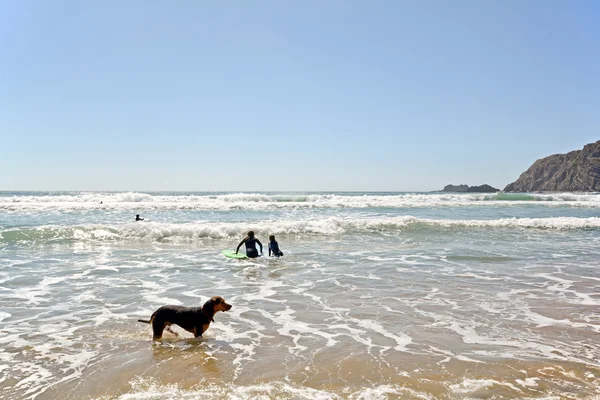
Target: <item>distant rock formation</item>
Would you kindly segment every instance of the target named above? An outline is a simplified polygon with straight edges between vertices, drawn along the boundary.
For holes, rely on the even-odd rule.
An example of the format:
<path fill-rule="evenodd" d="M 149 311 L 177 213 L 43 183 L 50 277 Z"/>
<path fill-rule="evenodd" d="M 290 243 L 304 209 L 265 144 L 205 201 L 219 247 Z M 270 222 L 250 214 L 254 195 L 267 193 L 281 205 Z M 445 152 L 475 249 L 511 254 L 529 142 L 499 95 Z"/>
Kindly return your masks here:
<path fill-rule="evenodd" d="M 492 193 L 497 192 L 500 190 L 486 184 L 478 186 L 474 186 L 470 187 L 464 184 L 460 185 L 446 185 L 442 191 L 445 192 L 467 192 L 488 193 Z"/>
<path fill-rule="evenodd" d="M 573 151 L 566 154 L 556 154 L 538 160 L 514 182 L 506 186 L 504 192 L 529 192 L 550 191 L 573 192 L 579 191 L 590 192 L 600 192 L 600 141 L 586 145 L 582 150 Z"/>
<path fill-rule="evenodd" d="M 446 185 L 443 190 L 445 192 L 468 192 L 469 188 L 469 186 L 464 184 L 460 185 L 454 185 L 448 184 L 450 185 Z"/>
<path fill-rule="evenodd" d="M 489 193 L 499 192 L 500 190 L 489 185 L 485 184 L 482 185 L 469 187 L 469 188 L 468 192 L 472 192 Z"/>

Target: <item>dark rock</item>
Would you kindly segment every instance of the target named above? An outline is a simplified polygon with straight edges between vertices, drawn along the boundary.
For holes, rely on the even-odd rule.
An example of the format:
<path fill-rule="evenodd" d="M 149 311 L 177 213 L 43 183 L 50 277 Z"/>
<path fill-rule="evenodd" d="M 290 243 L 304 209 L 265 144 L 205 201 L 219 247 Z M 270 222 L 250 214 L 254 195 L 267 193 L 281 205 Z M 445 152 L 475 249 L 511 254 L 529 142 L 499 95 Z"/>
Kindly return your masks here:
<path fill-rule="evenodd" d="M 488 193 L 492 193 L 500 191 L 500 189 L 498 189 L 486 184 L 482 185 L 469 187 L 468 192 Z"/>
<path fill-rule="evenodd" d="M 468 192 L 469 188 L 469 186 L 467 185 L 461 184 L 463 185 L 453 185 L 449 184 L 451 185 L 446 185 L 443 190 L 445 192 Z"/>
<path fill-rule="evenodd" d="M 577 191 L 592 192 L 600 192 L 600 141 L 586 145 L 582 150 L 573 151 L 566 154 L 556 154 L 538 160 L 514 182 L 506 186 L 504 192 L 527 192 L 550 191 L 573 192 Z"/>
<path fill-rule="evenodd" d="M 497 192 L 500 190 L 490 186 L 486 184 L 478 186 L 474 186 L 470 187 L 467 185 L 464 184 L 460 185 L 448 185 L 444 187 L 443 192 L 467 192 L 490 193 Z"/>

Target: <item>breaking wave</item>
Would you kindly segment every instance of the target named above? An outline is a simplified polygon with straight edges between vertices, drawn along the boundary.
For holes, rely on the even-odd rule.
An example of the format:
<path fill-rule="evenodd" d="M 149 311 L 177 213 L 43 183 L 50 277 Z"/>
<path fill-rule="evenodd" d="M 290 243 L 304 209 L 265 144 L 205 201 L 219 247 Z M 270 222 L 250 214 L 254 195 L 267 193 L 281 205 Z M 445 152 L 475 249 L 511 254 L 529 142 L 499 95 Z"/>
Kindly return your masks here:
<path fill-rule="evenodd" d="M 380 233 L 384 234 L 420 231 L 452 231 L 462 229 L 530 229 L 553 230 L 600 229 L 600 217 L 583 218 L 571 217 L 539 218 L 511 218 L 491 220 L 461 220 L 429 219 L 407 216 L 399 217 L 365 218 L 348 219 L 333 217 L 320 219 L 249 222 L 209 222 L 199 221 L 179 224 L 154 222 L 119 224 L 121 225 L 87 224 L 72 226 L 54 225 L 20 228 L 6 228 L 0 231 L 0 241 L 4 242 L 39 241 L 43 242 L 54 241 L 157 241 L 174 242 L 199 240 L 236 238 L 248 230 L 253 230 L 260 236 L 272 234 L 288 236 L 321 235 L 332 236 L 353 233 Z"/>
<path fill-rule="evenodd" d="M 18 193 L 2 192 L 0 196 L 0 211 L 17 212 L 71 211 L 104 209 L 109 210 L 221 210 L 244 209 L 252 210 L 298 208 L 409 208 L 470 206 L 479 204 L 486 205 L 508 205 L 535 204 L 551 206 L 583 207 L 600 208 L 600 195 L 592 193 L 583 194 L 565 193 L 541 194 L 521 194 L 501 193 L 489 194 L 467 193 L 391 193 L 387 194 L 375 193 L 356 194 L 348 193 L 322 194 L 266 193 L 139 193 L 135 192 L 119 193 L 85 192 L 65 193 Z"/>

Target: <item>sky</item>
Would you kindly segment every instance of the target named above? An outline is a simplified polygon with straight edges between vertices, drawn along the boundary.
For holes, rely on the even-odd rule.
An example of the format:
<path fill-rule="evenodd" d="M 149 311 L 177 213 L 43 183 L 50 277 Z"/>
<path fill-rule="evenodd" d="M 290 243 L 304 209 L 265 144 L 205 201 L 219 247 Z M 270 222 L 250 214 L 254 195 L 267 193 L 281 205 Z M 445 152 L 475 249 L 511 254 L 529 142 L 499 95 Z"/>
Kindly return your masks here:
<path fill-rule="evenodd" d="M 0 3 L 0 190 L 347 191 L 425 191 L 442 189 L 446 184 L 490 184 L 500 189 L 518 178 L 536 159 L 573 150 L 600 139 L 600 2 L 590 0 L 416 1 L 289 0 L 195 1 L 118 0 L 88 1 L 7 0 Z"/>

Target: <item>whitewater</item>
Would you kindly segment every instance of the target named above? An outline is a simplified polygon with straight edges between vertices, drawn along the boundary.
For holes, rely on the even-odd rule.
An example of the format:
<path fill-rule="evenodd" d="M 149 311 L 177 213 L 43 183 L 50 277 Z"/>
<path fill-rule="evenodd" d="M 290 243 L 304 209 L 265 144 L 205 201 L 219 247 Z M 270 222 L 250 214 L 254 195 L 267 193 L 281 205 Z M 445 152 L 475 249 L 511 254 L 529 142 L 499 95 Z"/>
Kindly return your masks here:
<path fill-rule="evenodd" d="M 110 192 L 0 192 L 0 388 L 6 399 L 45 399 L 84 398 L 99 399 L 264 398 L 333 399 L 598 398 L 600 394 L 600 193 L 400 193 L 324 192 L 318 193 Z M 176 327 L 181 337 L 166 334 L 162 343 L 152 343 L 149 326 L 136 322 L 164 304 L 197 306 L 217 294 L 234 306 L 230 312 L 218 314 L 202 340 Z M 227 260 L 219 251 L 234 248 L 251 229 L 267 248 L 268 236 L 275 234 L 285 257 L 250 260 Z M 135 222 L 136 213 L 145 219 Z"/>

